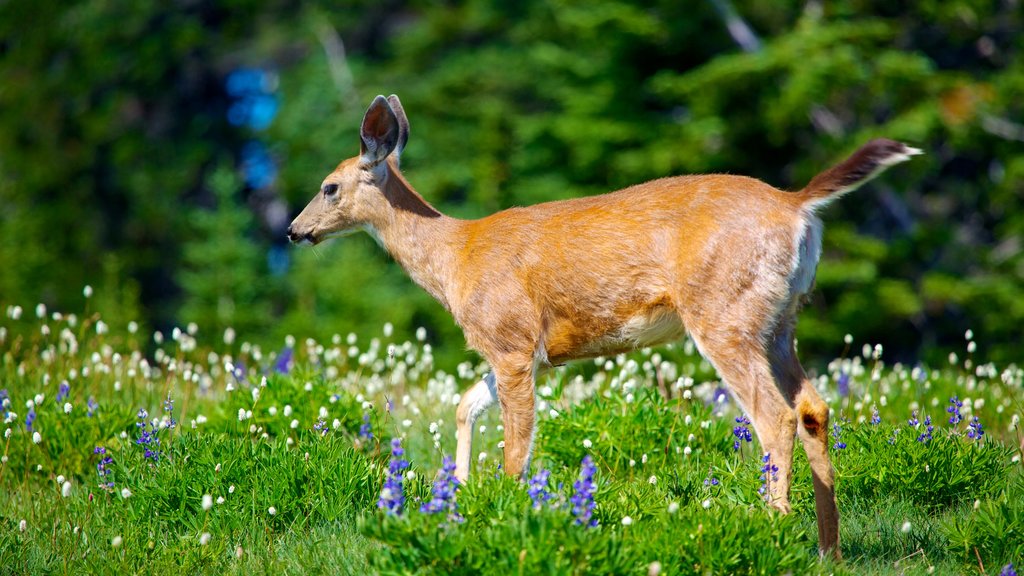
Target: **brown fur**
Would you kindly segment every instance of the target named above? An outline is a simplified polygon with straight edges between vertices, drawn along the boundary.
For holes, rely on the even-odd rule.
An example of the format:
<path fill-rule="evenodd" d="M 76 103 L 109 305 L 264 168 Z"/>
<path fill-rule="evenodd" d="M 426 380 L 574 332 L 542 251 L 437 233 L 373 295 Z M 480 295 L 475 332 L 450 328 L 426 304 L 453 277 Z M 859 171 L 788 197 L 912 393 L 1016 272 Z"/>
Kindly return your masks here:
<path fill-rule="evenodd" d="M 802 192 L 783 192 L 752 178 L 718 175 L 669 177 L 611 193 L 506 210 L 477 220 L 453 220 L 434 209 L 401 177 L 397 158 L 408 136 L 408 122 L 396 97 L 375 99 L 363 121 L 361 156 L 344 161 L 323 183 L 339 185 L 335 195 L 318 194 L 288 229 L 291 240 L 317 243 L 329 235 L 361 228 L 368 229 L 417 282 L 447 308 L 464 331 L 468 345 L 482 354 L 492 367 L 505 430 L 505 471 L 516 476 L 527 472 L 535 425 L 534 372 L 575 359 L 617 353 L 682 337 L 684 327 L 750 416 L 765 452 L 779 468 L 779 480 L 770 486 L 771 505 L 787 513 L 794 436 L 798 436 L 807 452 L 813 473 L 821 549 L 839 556 L 838 519 L 832 473 L 827 451 L 828 409 L 806 377 L 796 357 L 792 333 L 800 300 L 810 288 L 820 247 L 820 225 L 812 208 L 914 152 L 893 141 L 873 141 L 844 163 L 821 174 Z M 468 472 L 473 419 L 494 399 L 483 381 L 465 394 L 458 410 L 457 475 L 464 480 Z"/>

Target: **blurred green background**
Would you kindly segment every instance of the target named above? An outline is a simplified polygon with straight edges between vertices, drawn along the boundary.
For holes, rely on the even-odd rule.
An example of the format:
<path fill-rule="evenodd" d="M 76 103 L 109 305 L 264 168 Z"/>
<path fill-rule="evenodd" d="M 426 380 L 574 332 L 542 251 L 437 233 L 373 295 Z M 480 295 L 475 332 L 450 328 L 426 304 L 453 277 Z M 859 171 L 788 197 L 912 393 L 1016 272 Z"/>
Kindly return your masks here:
<path fill-rule="evenodd" d="M 81 311 L 85 283 L 96 289 L 90 305 L 116 327 L 134 319 L 150 330 L 196 322 L 210 339 L 232 326 L 245 339 L 278 346 L 285 334 L 328 338 L 335 333 L 377 334 L 390 321 L 401 336 L 424 324 L 441 363 L 466 356 L 461 335 L 448 316 L 363 234 L 309 250 L 287 247 L 283 230 L 338 162 L 358 152 L 357 124 L 373 95 L 399 93 L 412 123 L 412 136 L 402 162 L 407 177 L 427 199 L 454 216 L 475 217 L 514 205 L 600 193 L 665 175 L 719 171 L 757 177 L 781 188 L 795 189 L 875 135 L 901 139 L 928 152 L 828 208 L 818 287 L 800 320 L 800 348 L 811 364 L 840 354 L 844 333 L 885 346 L 887 359 L 938 363 L 973 328 L 985 359 L 1019 361 L 1024 304 L 1024 34 L 1024 11 L 1019 0 L 845 0 L 559 1 L 325 1 L 183 0 L 174 2 L 14 0 L 0 3 L 0 304 Z"/>

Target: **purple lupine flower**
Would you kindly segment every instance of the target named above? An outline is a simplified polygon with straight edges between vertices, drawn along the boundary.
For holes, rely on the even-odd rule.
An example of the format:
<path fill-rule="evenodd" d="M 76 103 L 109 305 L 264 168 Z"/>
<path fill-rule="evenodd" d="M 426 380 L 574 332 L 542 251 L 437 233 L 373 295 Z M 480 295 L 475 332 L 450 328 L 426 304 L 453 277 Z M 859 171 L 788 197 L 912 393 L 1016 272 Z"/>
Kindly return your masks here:
<path fill-rule="evenodd" d="M 444 456 L 442 468 L 432 487 L 432 496 L 431 500 L 422 504 L 420 511 L 428 514 L 447 513 L 447 521 L 460 522 L 465 520 L 458 512 L 456 500 L 456 491 L 459 485 L 459 481 L 455 476 L 455 461 L 449 456 Z"/>
<path fill-rule="evenodd" d="M 285 346 L 279 354 L 274 366 L 275 372 L 282 374 L 288 374 L 291 367 L 293 355 L 293 348 L 289 346 Z"/>
<path fill-rule="evenodd" d="M 364 412 L 363 418 L 363 422 L 359 429 L 358 436 L 361 440 L 367 441 L 371 440 L 373 436 L 372 430 L 370 422 L 370 415 L 368 412 Z"/>
<path fill-rule="evenodd" d="M 927 415 L 923 423 L 926 428 L 925 432 L 924 432 L 918 436 L 917 441 L 923 443 L 927 443 L 933 439 L 932 433 L 935 427 L 931 423 L 931 418 Z"/>
<path fill-rule="evenodd" d="M 113 462 L 112 457 L 108 455 L 105 447 L 99 446 L 94 447 L 94 455 L 100 455 L 101 457 L 99 461 L 96 465 L 98 475 L 100 481 L 99 486 L 104 489 L 108 490 L 113 489 L 114 483 L 111 477 L 112 471 L 109 467 Z"/>
<path fill-rule="evenodd" d="M 763 497 L 766 502 L 770 499 L 770 486 L 772 482 L 777 482 L 778 478 L 777 474 L 779 470 L 777 465 L 772 464 L 771 460 L 770 453 L 766 453 L 762 459 L 764 466 L 760 469 L 761 473 L 760 477 L 762 484 L 758 491 Z"/>
<path fill-rule="evenodd" d="M 888 442 L 890 445 L 894 445 L 898 436 L 900 429 L 899 427 L 893 429 L 893 431 L 892 435 L 889 439 Z"/>
<path fill-rule="evenodd" d="M 950 425 L 955 425 L 962 421 L 962 416 L 960 412 L 963 402 L 959 400 L 958 396 L 951 397 L 949 402 L 951 405 L 946 409 L 947 413 L 951 414 L 949 421 Z"/>
<path fill-rule="evenodd" d="M 169 392 L 163 404 L 163 409 L 167 418 L 167 429 L 175 429 L 177 422 L 173 417 L 174 402 Z"/>
<path fill-rule="evenodd" d="M 60 383 L 58 393 L 56 397 L 56 402 L 59 403 L 63 401 L 68 397 L 70 390 L 70 384 L 65 380 Z"/>
<path fill-rule="evenodd" d="M 734 419 L 739 425 L 733 428 L 733 435 L 737 438 L 734 441 L 733 447 L 736 452 L 741 448 L 741 441 L 752 442 L 752 435 L 750 430 L 748 427 L 751 423 L 748 417 L 744 414 Z"/>
<path fill-rule="evenodd" d="M 0 411 L 2 411 L 4 419 L 8 418 L 9 412 L 8 408 L 9 400 L 9 395 L 7 389 L 0 389 Z"/>
<path fill-rule="evenodd" d="M 403 458 L 404 452 L 401 446 L 401 438 L 394 438 L 391 443 L 392 449 L 388 475 L 383 486 L 378 503 L 378 508 L 383 509 L 387 514 L 400 515 L 403 509 L 404 502 L 403 485 L 403 473 L 410 465 L 408 461 Z"/>
<path fill-rule="evenodd" d="M 388 398 L 387 397 L 385 404 L 385 406 L 386 412 L 390 413 L 392 412 L 394 408 L 394 404 L 392 399 Z"/>
<path fill-rule="evenodd" d="M 920 423 L 918 419 L 918 411 L 913 409 L 911 418 L 908 421 L 908 425 L 913 427 L 917 427 Z"/>
<path fill-rule="evenodd" d="M 978 417 L 974 416 L 972 420 L 968 425 L 967 437 L 973 440 L 980 441 L 984 434 L 983 427 Z"/>
<path fill-rule="evenodd" d="M 720 483 L 719 479 L 713 476 L 713 468 L 709 467 L 708 475 L 703 482 L 704 486 L 710 487 L 713 486 L 718 486 Z"/>
<path fill-rule="evenodd" d="M 850 377 L 848 373 L 842 372 L 839 376 L 837 380 L 838 393 L 840 397 L 845 397 L 849 396 L 850 392 Z"/>
<path fill-rule="evenodd" d="M 99 406 L 94 396 L 89 396 L 87 403 L 87 417 L 93 417 L 98 409 Z"/>
<path fill-rule="evenodd" d="M 155 463 L 159 461 L 159 453 L 160 440 L 158 436 L 159 428 L 154 426 L 152 422 L 148 422 L 148 413 L 144 408 L 140 408 L 137 414 L 137 419 L 136 426 L 139 430 L 139 436 L 136 441 L 137 445 L 143 446 L 144 450 L 144 458 L 151 460 Z"/>
<path fill-rule="evenodd" d="M 247 376 L 248 372 L 246 367 L 244 363 L 240 358 L 234 363 L 234 369 L 232 373 L 236 381 L 241 382 L 247 382 Z"/>
<path fill-rule="evenodd" d="M 574 493 L 570 499 L 571 511 L 577 525 L 589 527 L 596 527 L 598 523 L 597 519 L 592 517 L 595 504 L 594 495 L 596 491 L 596 486 L 594 479 L 596 468 L 590 455 L 586 455 L 581 462 L 581 470 L 578 480 L 573 484 Z"/>
<path fill-rule="evenodd" d="M 1013 563 L 1010 563 L 1005 566 L 1002 569 L 999 576 L 1017 576 L 1017 573 L 1014 567 Z"/>
<path fill-rule="evenodd" d="M 530 479 L 528 483 L 528 494 L 531 499 L 533 509 L 539 510 L 543 507 L 544 503 L 550 500 L 553 496 L 549 490 L 549 483 L 550 471 L 542 469 Z"/>
<path fill-rule="evenodd" d="M 728 391 L 725 387 L 720 385 L 714 391 L 712 395 L 712 403 L 716 404 L 719 403 L 726 403 L 728 400 Z"/>
<path fill-rule="evenodd" d="M 876 425 L 880 424 L 881 420 L 878 410 L 876 405 L 872 405 L 872 416 L 870 421 L 872 425 Z"/>
<path fill-rule="evenodd" d="M 34 407 L 31 407 L 26 415 L 25 422 L 26 429 L 29 433 L 34 431 L 34 422 L 36 418 L 36 413 Z"/>
<path fill-rule="evenodd" d="M 840 423 L 833 423 L 832 437 L 835 439 L 835 443 L 833 444 L 833 448 L 837 450 L 842 450 L 846 448 L 847 444 L 841 440 L 842 429 Z"/>
<path fill-rule="evenodd" d="M 329 427 L 325 419 L 321 417 L 317 421 L 314 425 L 313 429 L 322 436 L 326 436 L 329 431 Z"/>

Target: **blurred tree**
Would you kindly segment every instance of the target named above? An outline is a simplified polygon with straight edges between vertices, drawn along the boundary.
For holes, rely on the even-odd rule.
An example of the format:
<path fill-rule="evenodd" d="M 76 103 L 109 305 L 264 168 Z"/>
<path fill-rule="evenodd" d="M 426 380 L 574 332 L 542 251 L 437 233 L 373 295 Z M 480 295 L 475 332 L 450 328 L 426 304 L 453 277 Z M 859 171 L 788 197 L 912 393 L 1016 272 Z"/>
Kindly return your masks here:
<path fill-rule="evenodd" d="M 366 105 L 375 93 L 399 93 L 412 120 L 412 137 L 403 160 L 408 179 L 428 198 L 455 216 L 474 217 L 505 207 L 606 191 L 665 175 L 712 171 L 748 174 L 792 190 L 875 135 L 908 139 L 929 153 L 829 208 L 818 288 L 799 326 L 803 354 L 834 356 L 844 333 L 884 345 L 890 358 L 937 361 L 973 327 L 986 358 L 1019 361 L 1020 326 L 1024 319 L 1024 130 L 1023 11 L 1012 1 L 755 0 L 502 2 L 495 0 L 349 2 L 216 0 L 160 5 L 89 0 L 71 5 L 45 0 L 0 4 L 0 256 L 5 266 L 0 302 L 74 302 L 107 252 L 115 252 L 126 274 L 138 279 L 149 318 L 156 325 L 179 321 L 178 301 L 193 315 L 195 285 L 179 300 L 176 279 L 211 273 L 215 243 L 193 248 L 191 273 L 178 272 L 193 206 L 214 204 L 205 182 L 226 149 L 240 158 L 251 133 L 228 122 L 224 80 L 230 70 L 252 65 L 280 71 L 278 115 L 261 135 L 279 170 L 274 187 L 297 209 L 306 203 L 335 164 L 358 150 L 357 127 Z M 263 292 L 235 310 L 237 328 L 272 318 L 268 338 L 292 331 L 322 338 L 342 331 L 375 332 L 389 319 L 400 330 L 426 323 L 442 349 L 461 350 L 461 338 L 448 317 L 368 241 L 349 240 L 296 254 L 281 293 Z M 235 236 L 250 243 L 248 271 L 261 286 L 271 282 L 259 255 L 269 247 L 267 218 L 261 212 L 251 231 Z"/>
<path fill-rule="evenodd" d="M 183 304 L 178 313 L 181 323 L 194 322 L 215 334 L 221 334 L 229 326 L 244 335 L 260 333 L 272 324 L 270 297 L 272 292 L 266 269 L 266 262 L 261 248 L 249 238 L 256 228 L 252 211 L 236 199 L 242 186 L 231 170 L 222 168 L 212 173 L 209 186 L 216 200 L 214 209 L 192 208 L 189 212 L 189 225 L 183 245 L 182 265 L 178 270 L 178 282 L 184 293 Z"/>

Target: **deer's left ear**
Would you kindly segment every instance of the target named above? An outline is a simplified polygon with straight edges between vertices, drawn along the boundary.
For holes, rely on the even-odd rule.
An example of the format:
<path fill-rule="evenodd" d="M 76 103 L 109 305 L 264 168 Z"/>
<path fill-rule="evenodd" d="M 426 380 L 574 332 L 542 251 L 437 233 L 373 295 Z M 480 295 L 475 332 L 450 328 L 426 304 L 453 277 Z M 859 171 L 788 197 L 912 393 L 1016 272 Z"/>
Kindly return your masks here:
<path fill-rule="evenodd" d="M 396 159 L 400 158 L 402 152 L 409 138 L 409 122 L 399 99 L 397 95 L 392 94 L 387 99 L 390 106 L 395 115 L 399 125 L 399 137 L 394 152 Z"/>
<path fill-rule="evenodd" d="M 375 166 L 384 160 L 397 146 L 400 136 L 400 128 L 399 121 L 384 95 L 378 95 L 371 104 L 366 112 L 360 129 L 361 149 L 361 162 L 365 165 L 370 167 Z"/>

